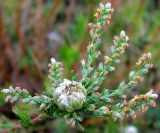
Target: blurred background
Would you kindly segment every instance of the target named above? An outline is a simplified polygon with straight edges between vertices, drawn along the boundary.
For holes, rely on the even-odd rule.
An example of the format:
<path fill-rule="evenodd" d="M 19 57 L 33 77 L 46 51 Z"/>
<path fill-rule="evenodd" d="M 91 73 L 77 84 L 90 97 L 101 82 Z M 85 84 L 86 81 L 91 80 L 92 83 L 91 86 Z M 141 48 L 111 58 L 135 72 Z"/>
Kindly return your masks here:
<path fill-rule="evenodd" d="M 144 82 L 127 94 L 130 99 L 137 94 L 144 93 L 151 89 L 160 94 L 160 0 L 79 0 L 0 0 L 0 89 L 7 87 L 10 85 L 17 86 L 28 89 L 31 94 L 35 93 L 39 94 L 44 91 L 51 91 L 46 89 L 47 83 L 48 64 L 52 56 L 57 60 L 63 62 L 65 69 L 64 77 L 69 78 L 72 69 L 75 73 L 79 72 L 80 66 L 80 60 L 85 54 L 87 45 L 90 40 L 87 24 L 94 21 L 93 13 L 98 6 L 100 2 L 111 2 L 113 7 L 115 10 L 112 16 L 111 23 L 105 30 L 103 37 L 103 42 L 105 45 L 103 48 L 105 52 L 109 52 L 112 42 L 113 36 L 119 34 L 120 30 L 125 30 L 131 40 L 129 42 L 130 46 L 125 55 L 121 58 L 122 62 L 117 67 L 116 71 L 109 75 L 109 78 L 101 85 L 106 88 L 115 88 L 118 83 L 126 79 L 127 79 L 129 71 L 133 69 L 136 61 L 137 61 L 139 56 L 148 51 L 152 53 L 152 62 L 154 65 L 153 69 L 145 76 Z M 109 119 L 89 118 L 82 123 L 86 130 L 83 132 L 90 133 L 160 133 L 160 97 L 157 101 L 157 107 L 149 110 L 145 113 L 138 112 L 137 118 L 134 119 L 130 118 L 116 121 L 116 122 Z M 17 117 L 13 112 L 18 110 L 22 114 L 24 109 L 33 117 L 38 111 L 30 106 L 22 104 L 15 104 L 12 106 L 4 101 L 4 95 L 0 94 L 0 133 L 8 133 L 12 123 L 17 123 Z M 35 126 L 25 130 L 16 131 L 19 133 L 41 133 L 45 132 L 50 133 L 74 133 L 81 132 L 66 125 L 63 119 L 48 119 L 43 121 Z"/>

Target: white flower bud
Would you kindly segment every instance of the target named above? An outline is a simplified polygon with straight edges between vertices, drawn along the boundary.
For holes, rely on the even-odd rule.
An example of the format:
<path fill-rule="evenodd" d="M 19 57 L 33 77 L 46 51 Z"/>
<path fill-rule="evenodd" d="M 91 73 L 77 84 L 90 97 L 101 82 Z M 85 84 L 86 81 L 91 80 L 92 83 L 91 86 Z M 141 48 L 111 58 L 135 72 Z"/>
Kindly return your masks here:
<path fill-rule="evenodd" d="M 100 3 L 100 9 L 103 9 L 104 8 L 104 4 L 102 3 Z"/>
<path fill-rule="evenodd" d="M 103 69 L 103 63 L 100 63 L 99 66 L 99 70 L 102 71 Z"/>
<path fill-rule="evenodd" d="M 126 36 L 125 31 L 121 31 L 120 34 L 121 37 L 125 37 Z"/>
<path fill-rule="evenodd" d="M 150 60 L 152 56 L 151 57 L 151 53 L 147 53 L 147 56 Z"/>
<path fill-rule="evenodd" d="M 85 89 L 81 84 L 74 81 L 69 81 L 71 80 L 64 79 L 64 82 L 59 85 L 55 90 L 54 88 L 53 96 L 57 105 L 60 108 L 58 109 L 64 110 L 68 112 L 73 112 L 75 110 L 80 109 L 86 100 L 86 91 Z"/>
<path fill-rule="evenodd" d="M 101 110 L 103 114 L 105 114 L 109 113 L 109 108 L 105 106 L 103 106 L 99 109 Z"/>
<path fill-rule="evenodd" d="M 111 3 L 108 3 L 104 6 L 107 8 L 111 8 Z"/>
<path fill-rule="evenodd" d="M 56 63 L 56 60 L 53 58 L 51 58 L 51 63 L 54 64 Z"/>
<path fill-rule="evenodd" d="M 40 106 L 40 108 L 41 110 L 45 108 L 45 104 L 43 102 Z"/>
<path fill-rule="evenodd" d="M 152 100 L 150 104 L 152 107 L 156 107 L 156 103 L 153 101 Z"/>
<path fill-rule="evenodd" d="M 127 36 L 125 36 L 125 40 L 128 41 L 129 39 L 129 37 Z"/>
<path fill-rule="evenodd" d="M 151 94 L 151 96 L 150 97 L 155 99 L 159 97 L 158 96 L 157 94 Z"/>
<path fill-rule="evenodd" d="M 84 58 L 81 62 L 82 66 L 86 65 L 85 64 Z"/>
<path fill-rule="evenodd" d="M 8 89 L 3 89 L 1 92 L 6 94 L 10 92 L 10 90 Z"/>
<path fill-rule="evenodd" d="M 150 91 L 145 94 L 150 97 L 152 95 L 153 91 L 152 88 Z"/>

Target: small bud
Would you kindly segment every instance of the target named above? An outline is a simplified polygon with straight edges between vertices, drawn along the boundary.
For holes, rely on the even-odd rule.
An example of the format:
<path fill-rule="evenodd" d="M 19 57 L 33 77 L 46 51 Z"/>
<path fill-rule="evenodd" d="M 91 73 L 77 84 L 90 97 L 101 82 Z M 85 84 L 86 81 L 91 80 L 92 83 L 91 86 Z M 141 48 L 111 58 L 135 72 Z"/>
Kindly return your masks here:
<path fill-rule="evenodd" d="M 101 53 L 102 52 L 98 51 L 96 52 L 99 57 L 101 54 Z"/>
<path fill-rule="evenodd" d="M 94 27 L 93 26 L 93 23 L 89 23 L 88 26 L 90 28 Z"/>
<path fill-rule="evenodd" d="M 100 17 L 99 16 L 99 13 L 95 13 L 94 16 L 96 18 Z"/>
<path fill-rule="evenodd" d="M 107 56 L 103 57 L 105 58 L 105 61 L 109 62 L 113 61 L 111 60 L 113 59 Z"/>
<path fill-rule="evenodd" d="M 137 95 L 134 97 L 134 101 L 140 100 L 139 99 L 139 97 Z"/>
<path fill-rule="evenodd" d="M 114 58 L 118 58 L 119 56 L 118 52 L 117 54 L 116 52 L 113 56 Z"/>
<path fill-rule="evenodd" d="M 98 24 L 96 25 L 98 29 L 101 29 L 101 24 L 100 23 L 96 23 Z"/>
<path fill-rule="evenodd" d="M 109 19 L 110 21 L 111 17 L 111 15 L 110 13 L 107 17 L 107 19 Z"/>
<path fill-rule="evenodd" d="M 151 94 L 151 96 L 149 97 L 156 99 L 158 98 L 158 95 L 156 94 Z"/>
<path fill-rule="evenodd" d="M 148 106 L 144 106 L 146 105 L 143 106 L 141 111 L 144 112 L 146 112 L 148 110 Z"/>
<path fill-rule="evenodd" d="M 125 40 L 128 41 L 129 39 L 129 37 L 127 36 L 125 36 Z"/>
<path fill-rule="evenodd" d="M 119 38 L 118 36 L 114 36 L 113 41 L 115 44 Z"/>
<path fill-rule="evenodd" d="M 29 92 L 25 89 L 22 89 L 22 91 L 25 95 L 26 94 Z"/>
<path fill-rule="evenodd" d="M 103 106 L 98 109 L 98 110 L 104 114 L 108 114 L 109 112 L 109 108 L 105 106 Z"/>
<path fill-rule="evenodd" d="M 21 91 L 20 87 L 16 87 L 15 89 L 17 92 L 21 92 Z"/>
<path fill-rule="evenodd" d="M 136 119 L 136 114 L 135 112 L 134 115 L 132 115 L 133 120 L 135 117 Z"/>
<path fill-rule="evenodd" d="M 135 79 L 135 80 L 139 81 L 143 81 L 144 78 L 140 76 L 136 76 Z"/>
<path fill-rule="evenodd" d="M 104 7 L 103 3 L 100 3 L 99 7 L 100 5 L 100 9 L 103 9 Z"/>
<path fill-rule="evenodd" d="M 151 53 L 147 53 L 148 60 L 149 59 L 151 59 Z"/>
<path fill-rule="evenodd" d="M 150 91 L 146 93 L 147 94 L 145 95 L 150 97 L 152 95 L 153 91 L 153 90 L 152 88 Z"/>
<path fill-rule="evenodd" d="M 1 92 L 6 94 L 10 92 L 10 90 L 8 89 L 3 89 Z"/>
<path fill-rule="evenodd" d="M 41 110 L 45 108 L 45 104 L 41 104 L 40 107 Z"/>
<path fill-rule="evenodd" d="M 141 62 L 137 62 L 136 65 L 137 68 L 141 68 L 142 65 Z"/>
<path fill-rule="evenodd" d="M 148 64 L 146 65 L 147 69 L 149 69 L 153 68 L 153 64 Z"/>
<path fill-rule="evenodd" d="M 134 106 L 134 102 L 131 102 L 129 106 L 131 107 L 129 108 L 133 108 Z"/>
<path fill-rule="evenodd" d="M 114 52 L 115 51 L 115 47 L 113 46 L 111 46 L 111 52 Z"/>
<path fill-rule="evenodd" d="M 99 70 L 102 71 L 103 69 L 103 63 L 100 63 L 99 66 Z"/>
<path fill-rule="evenodd" d="M 153 101 L 152 100 L 150 104 L 152 107 L 156 107 L 156 103 Z"/>
<path fill-rule="evenodd" d="M 101 10 L 99 8 L 95 10 L 98 12 L 99 14 Z"/>
<path fill-rule="evenodd" d="M 127 101 L 125 99 L 123 102 L 123 105 L 127 105 Z"/>
<path fill-rule="evenodd" d="M 144 99 L 146 97 L 144 95 L 140 95 L 139 97 L 140 99 Z"/>
<path fill-rule="evenodd" d="M 107 8 L 111 8 L 111 3 L 108 3 L 104 6 Z"/>
<path fill-rule="evenodd" d="M 125 37 L 126 36 L 124 31 L 121 31 L 120 34 L 121 37 Z"/>
<path fill-rule="evenodd" d="M 106 20 L 106 24 L 109 25 L 110 24 L 110 20 Z"/>
<path fill-rule="evenodd" d="M 128 48 L 129 46 L 129 44 L 127 43 L 123 43 L 124 48 Z"/>
<path fill-rule="evenodd" d="M 48 64 L 48 67 L 51 68 L 52 68 L 52 64 Z"/>
<path fill-rule="evenodd" d="M 122 98 L 125 99 L 126 99 L 126 95 L 122 95 Z"/>
<path fill-rule="evenodd" d="M 81 62 L 82 66 L 86 65 L 85 64 L 85 62 L 84 58 Z"/>
<path fill-rule="evenodd" d="M 129 112 L 129 108 L 128 107 L 124 107 L 124 112 L 127 113 Z"/>
<path fill-rule="evenodd" d="M 114 11 L 114 9 L 112 7 L 110 10 L 110 13 L 113 13 Z"/>
<path fill-rule="evenodd" d="M 137 82 L 132 80 L 132 81 L 129 82 L 134 86 L 137 85 Z"/>
<path fill-rule="evenodd" d="M 7 102 L 11 100 L 13 98 L 9 95 L 5 98 L 5 102 Z"/>
<path fill-rule="evenodd" d="M 147 100 L 149 100 L 149 96 L 145 95 L 144 94 L 144 99 Z"/>
<path fill-rule="evenodd" d="M 56 63 L 56 60 L 53 58 L 51 58 L 51 63 L 54 64 Z"/>

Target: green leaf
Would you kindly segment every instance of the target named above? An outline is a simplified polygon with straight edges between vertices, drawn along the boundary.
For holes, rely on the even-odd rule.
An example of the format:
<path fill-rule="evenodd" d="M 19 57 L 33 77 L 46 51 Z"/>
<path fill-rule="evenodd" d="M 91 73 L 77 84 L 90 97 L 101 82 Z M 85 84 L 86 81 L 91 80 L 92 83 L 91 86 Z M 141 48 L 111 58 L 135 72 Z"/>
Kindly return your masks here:
<path fill-rule="evenodd" d="M 77 19 L 76 28 L 76 34 L 79 39 L 82 39 L 85 34 L 86 30 L 85 29 L 86 24 L 86 20 L 83 14 L 81 13 L 77 15 Z"/>
<path fill-rule="evenodd" d="M 19 119 L 20 123 L 22 126 L 27 128 L 31 126 L 32 124 L 31 125 L 31 120 L 29 115 L 28 112 L 26 112 L 22 110 L 20 110 L 16 108 L 14 108 L 13 111 L 17 116 Z"/>
<path fill-rule="evenodd" d="M 65 44 L 65 45 L 62 46 L 60 50 L 60 56 L 66 66 L 69 68 L 73 65 L 74 62 L 79 60 L 80 56 L 80 55 L 77 49 L 73 47 L 69 46 Z"/>
<path fill-rule="evenodd" d="M 78 81 L 78 73 L 76 74 L 75 75 L 73 70 L 72 70 L 70 75 L 70 79 L 74 81 Z"/>
<path fill-rule="evenodd" d="M 4 124 L 0 123 L 0 131 L 1 131 L 5 129 L 13 128 L 13 124 L 12 123 L 8 123 Z"/>

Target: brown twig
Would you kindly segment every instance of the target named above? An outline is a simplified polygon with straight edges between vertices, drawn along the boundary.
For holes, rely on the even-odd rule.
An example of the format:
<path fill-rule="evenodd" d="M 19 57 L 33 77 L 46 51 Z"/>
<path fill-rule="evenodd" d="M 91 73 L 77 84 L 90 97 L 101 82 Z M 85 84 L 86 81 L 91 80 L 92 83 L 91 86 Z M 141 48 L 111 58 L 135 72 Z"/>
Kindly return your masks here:
<path fill-rule="evenodd" d="M 55 1 L 49 14 L 46 19 L 46 23 L 45 24 L 47 29 L 51 28 L 50 27 L 49 25 L 52 25 L 54 22 L 58 13 L 59 10 L 63 1 L 61 0 L 55 0 Z M 51 23 L 52 23 L 52 24 L 51 24 Z"/>

